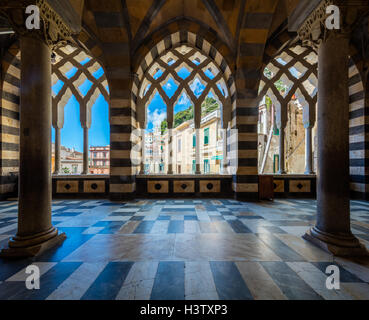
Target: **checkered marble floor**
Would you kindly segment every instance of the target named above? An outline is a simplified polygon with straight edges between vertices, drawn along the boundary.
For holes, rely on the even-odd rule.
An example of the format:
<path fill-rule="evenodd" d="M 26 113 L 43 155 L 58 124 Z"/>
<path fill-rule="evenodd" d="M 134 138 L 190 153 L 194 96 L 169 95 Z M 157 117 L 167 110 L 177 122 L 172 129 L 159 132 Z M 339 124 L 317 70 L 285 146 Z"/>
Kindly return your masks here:
<path fill-rule="evenodd" d="M 49 251 L 37 258 L 18 261 L 0 260 L 0 299 L 137 299 L 141 300 L 208 299 L 369 299 L 369 262 L 361 260 L 353 261 L 333 257 L 300 238 L 308 228 L 314 225 L 316 202 L 312 200 L 276 200 L 272 202 L 244 203 L 232 200 L 214 200 L 140 200 L 124 203 L 111 202 L 107 200 L 87 201 L 53 201 L 53 224 L 68 237 L 61 247 Z M 352 232 L 369 248 L 369 202 L 351 201 Z M 16 233 L 17 214 L 17 202 L 0 202 L 0 248 Z M 40 290 L 27 290 L 25 286 L 25 268 L 31 264 L 38 265 L 41 273 Z M 340 267 L 341 290 L 326 290 L 326 267 L 333 264 Z"/>

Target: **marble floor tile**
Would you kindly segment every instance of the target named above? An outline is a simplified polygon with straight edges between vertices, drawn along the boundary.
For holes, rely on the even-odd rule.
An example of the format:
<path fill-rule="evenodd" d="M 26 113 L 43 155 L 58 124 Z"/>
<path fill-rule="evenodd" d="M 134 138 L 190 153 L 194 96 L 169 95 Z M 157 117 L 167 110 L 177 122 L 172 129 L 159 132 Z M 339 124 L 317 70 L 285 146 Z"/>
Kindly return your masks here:
<path fill-rule="evenodd" d="M 0 260 L 0 299 L 48 299 L 53 300 L 76 299 L 117 299 L 122 300 L 145 299 L 186 299 L 190 300 L 245 299 L 331 299 L 368 299 L 369 273 L 369 261 L 364 259 L 346 259 L 334 257 L 300 237 L 315 223 L 316 200 L 286 199 L 249 203 L 228 199 L 176 199 L 156 200 L 141 199 L 122 203 L 107 200 L 81 201 L 62 200 L 53 202 L 52 222 L 59 230 L 66 233 L 67 238 L 62 245 L 46 252 L 36 258 L 17 261 Z M 0 202 L 0 246 L 5 246 L 17 230 L 17 202 Z M 369 249 L 369 202 L 353 201 L 351 218 L 353 231 Z M 31 293 L 24 288 L 25 268 L 31 264 L 39 265 L 41 273 L 41 290 Z M 341 291 L 328 291 L 325 287 L 326 267 L 332 263 L 340 267 Z"/>
<path fill-rule="evenodd" d="M 122 286 L 115 299 L 118 300 L 149 300 L 157 271 L 158 266 L 158 262 L 149 262 L 138 262 L 133 265 L 128 274 Z"/>
<path fill-rule="evenodd" d="M 45 299 L 49 300 L 80 300 L 85 293 L 92 284 L 103 270 L 106 267 L 107 263 L 83 263 L 80 267 L 73 272 L 70 277 L 66 280 L 54 291 Z"/>
<path fill-rule="evenodd" d="M 269 275 L 264 269 L 258 262 L 236 262 L 236 265 L 244 280 L 252 295 L 255 300 L 283 300 L 287 299 L 280 289 Z"/>
<path fill-rule="evenodd" d="M 185 262 L 185 300 L 218 300 L 219 298 L 215 285 L 209 262 L 205 261 L 197 262 L 190 261 L 192 262 Z"/>
<path fill-rule="evenodd" d="M 132 234 L 118 234 L 106 235 L 98 234 L 82 245 L 70 255 L 66 257 L 63 261 L 103 262 L 112 261 L 135 261 L 152 260 L 156 261 L 163 260 L 173 260 L 173 256 L 175 239 L 175 235 Z M 94 255 L 90 254 L 94 251 Z"/>
<path fill-rule="evenodd" d="M 198 260 L 214 261 L 218 260 L 225 261 L 280 261 L 281 259 L 261 241 L 254 234 L 177 234 L 175 240 L 175 251 L 174 255 L 176 259 L 181 259 L 189 261 L 200 261 Z"/>

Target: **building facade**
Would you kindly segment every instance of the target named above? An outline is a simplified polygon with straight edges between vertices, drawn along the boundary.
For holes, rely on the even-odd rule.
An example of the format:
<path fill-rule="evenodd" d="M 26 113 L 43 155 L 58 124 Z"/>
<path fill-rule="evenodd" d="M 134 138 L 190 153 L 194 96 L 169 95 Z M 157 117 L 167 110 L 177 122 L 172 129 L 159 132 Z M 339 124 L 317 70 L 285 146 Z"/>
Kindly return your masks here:
<path fill-rule="evenodd" d="M 60 146 L 60 161 L 61 167 L 60 174 L 81 174 L 83 170 L 83 153 L 79 152 L 72 148 L 68 148 L 64 146 Z M 52 147 L 52 172 L 54 172 L 55 168 L 55 145 L 53 142 Z"/>
<path fill-rule="evenodd" d="M 162 174 L 167 173 L 171 158 L 172 160 L 173 174 L 195 174 L 196 170 L 196 144 L 200 143 L 200 156 L 201 172 L 205 174 L 218 174 L 223 173 L 222 165 L 223 161 L 223 138 L 224 132 L 221 128 L 221 111 L 218 109 L 202 117 L 201 121 L 200 136 L 199 141 L 196 141 L 196 134 L 193 120 L 185 121 L 178 126 L 172 129 L 172 157 L 169 157 L 169 135 L 167 129 L 162 135 L 161 128 L 156 127 L 145 135 L 145 174 Z"/>
<path fill-rule="evenodd" d="M 89 150 L 89 173 L 92 174 L 109 174 L 110 162 L 110 146 L 92 146 Z"/>

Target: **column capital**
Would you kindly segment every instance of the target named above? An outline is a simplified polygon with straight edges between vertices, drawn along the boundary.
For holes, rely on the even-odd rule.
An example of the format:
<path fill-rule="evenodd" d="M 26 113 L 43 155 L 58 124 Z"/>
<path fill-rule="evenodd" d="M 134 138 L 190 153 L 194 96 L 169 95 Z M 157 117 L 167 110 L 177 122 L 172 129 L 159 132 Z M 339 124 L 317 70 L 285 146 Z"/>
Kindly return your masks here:
<path fill-rule="evenodd" d="M 6 15 L 15 32 L 24 37 L 33 37 L 39 39 L 45 43 L 50 49 L 54 50 L 59 47 L 66 45 L 71 38 L 74 32 L 72 30 L 59 14 L 54 10 L 47 0 L 19 0 L 15 1 L 7 0 L 0 0 L 0 11 Z M 39 7 L 40 21 L 40 29 L 27 29 L 26 23 L 27 19 L 30 15 L 26 13 L 26 8 L 31 5 Z"/>
<path fill-rule="evenodd" d="M 327 38 L 332 37 L 336 37 L 349 38 L 352 31 L 359 16 L 359 12 L 364 8 L 368 9 L 368 5 L 362 4 L 357 1 L 351 3 L 352 0 L 343 1 L 341 0 L 323 0 L 308 17 L 298 30 L 298 35 L 304 46 L 309 46 L 317 50 L 322 42 L 326 41 Z M 339 8 L 339 20 L 340 24 L 339 29 L 328 29 L 326 26 L 326 22 L 332 13 L 327 13 L 327 8 L 332 5 Z"/>

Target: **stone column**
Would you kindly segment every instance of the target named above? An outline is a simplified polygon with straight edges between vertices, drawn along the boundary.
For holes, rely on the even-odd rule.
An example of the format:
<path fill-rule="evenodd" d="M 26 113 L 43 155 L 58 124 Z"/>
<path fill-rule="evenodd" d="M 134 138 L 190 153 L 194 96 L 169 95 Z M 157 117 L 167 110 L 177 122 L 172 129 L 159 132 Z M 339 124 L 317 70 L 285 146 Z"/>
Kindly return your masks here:
<path fill-rule="evenodd" d="M 278 101 L 274 101 L 275 106 L 276 110 L 276 123 L 277 127 L 279 130 L 279 169 L 278 174 L 284 174 L 286 173 L 285 168 L 285 129 L 287 122 L 287 106 L 284 104 L 281 105 Z"/>
<path fill-rule="evenodd" d="M 145 174 L 145 129 L 141 129 L 141 159 L 140 174 Z"/>
<path fill-rule="evenodd" d="M 303 98 L 302 98 L 304 106 L 303 107 L 303 123 L 305 130 L 305 174 L 314 174 L 313 167 L 312 142 L 312 130 L 315 125 L 316 120 L 315 103 L 310 103 L 310 104 Z"/>
<path fill-rule="evenodd" d="M 325 38 L 319 45 L 318 62 L 318 154 L 317 213 L 317 222 L 315 227 L 310 230 L 304 235 L 305 239 L 310 241 L 335 255 L 344 256 L 366 254 L 363 247 L 351 232 L 350 223 L 350 201 L 349 152 L 349 109 L 348 76 L 349 37 L 339 32 L 326 31 Z"/>
<path fill-rule="evenodd" d="M 194 110 L 194 122 L 196 139 L 195 154 L 196 169 L 195 174 L 201 174 L 201 150 L 200 146 L 201 144 L 200 137 L 201 117 L 201 103 L 195 103 Z"/>
<path fill-rule="evenodd" d="M 1 256 L 10 257 L 23 257 L 34 256 L 60 243 L 66 238 L 65 234 L 59 234 L 57 229 L 51 224 L 52 185 L 51 174 L 51 121 L 52 117 L 51 110 L 51 51 L 44 41 L 37 37 L 21 36 L 20 43 L 22 55 L 21 76 L 20 138 L 19 198 L 18 223 L 17 235 L 9 241 L 9 247 L 1 251 Z"/>
<path fill-rule="evenodd" d="M 60 174 L 61 158 L 60 153 L 61 143 L 60 128 L 56 127 L 55 128 L 55 143 L 54 148 L 55 148 L 54 152 L 55 158 L 55 163 L 54 174 L 56 175 Z"/>
<path fill-rule="evenodd" d="M 227 156 L 228 158 L 227 149 L 227 128 L 223 129 L 223 155 L 222 168 L 222 172 L 223 174 L 227 174 L 228 169 Z"/>
<path fill-rule="evenodd" d="M 196 128 L 196 141 L 195 152 L 196 166 L 196 170 L 195 174 L 201 174 L 201 160 L 200 155 L 201 151 L 200 146 L 200 129 Z"/>
<path fill-rule="evenodd" d="M 279 169 L 278 174 L 286 174 L 285 167 L 285 131 L 285 127 L 280 127 L 279 130 Z"/>
<path fill-rule="evenodd" d="M 312 161 L 312 128 L 311 126 L 307 126 L 309 127 L 305 128 L 305 174 L 314 174 L 313 170 Z"/>
<path fill-rule="evenodd" d="M 83 138 L 84 136 L 83 143 L 83 169 L 82 174 L 83 174 L 87 175 L 89 172 L 89 138 L 88 134 L 89 130 L 87 127 L 83 127 Z"/>
<path fill-rule="evenodd" d="M 173 174 L 173 139 L 172 124 L 169 124 L 168 122 L 168 167 L 167 174 Z"/>

